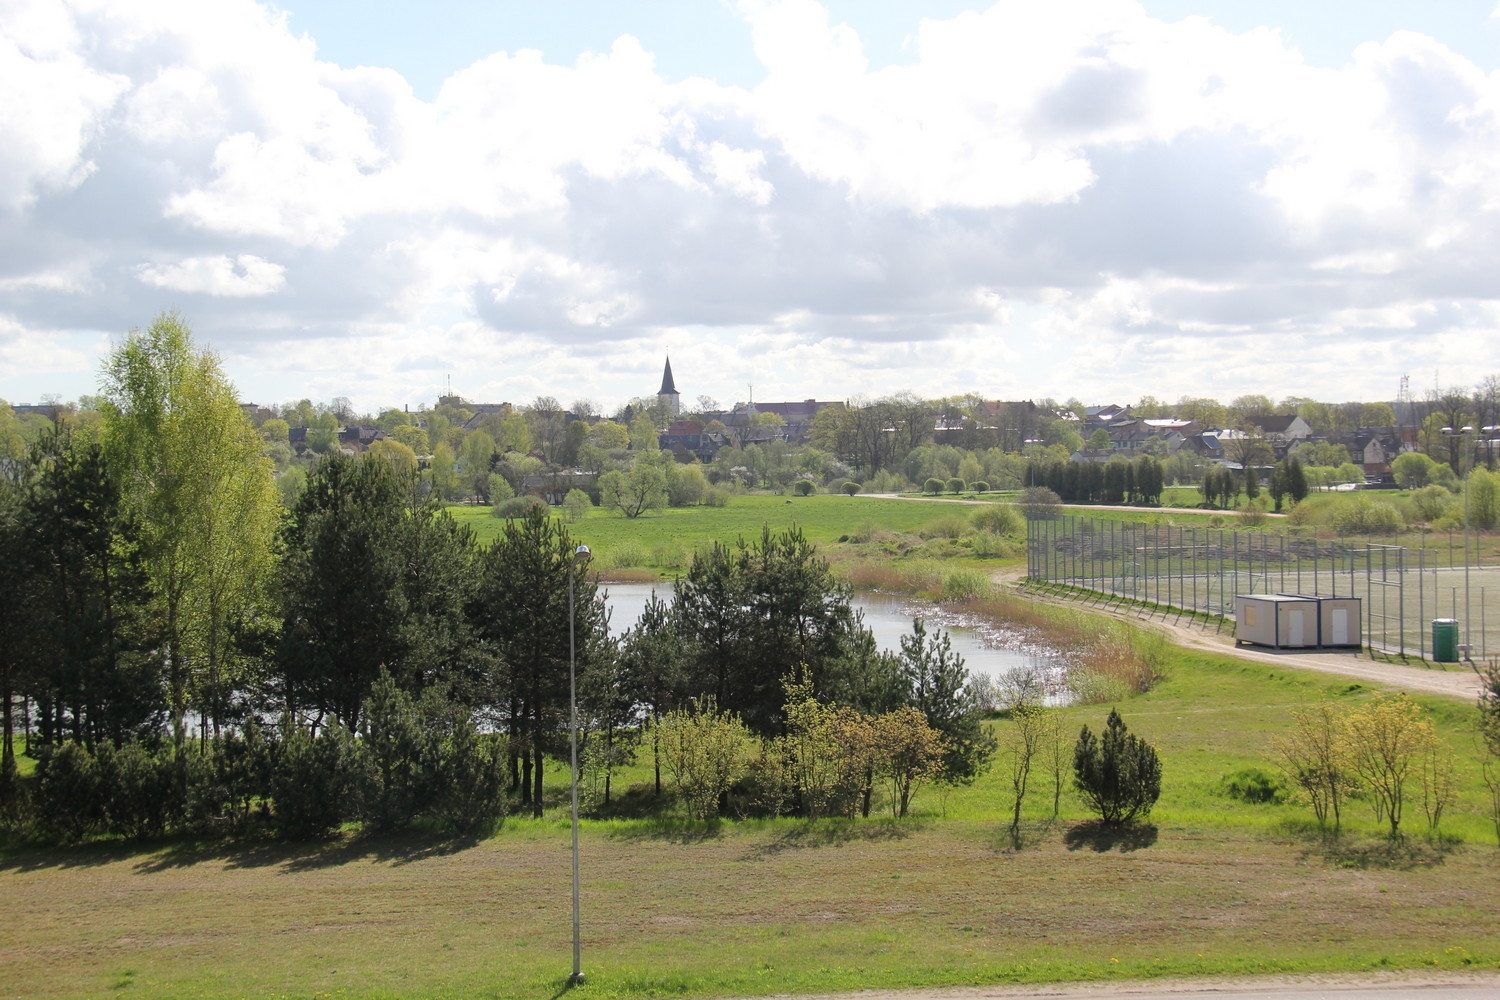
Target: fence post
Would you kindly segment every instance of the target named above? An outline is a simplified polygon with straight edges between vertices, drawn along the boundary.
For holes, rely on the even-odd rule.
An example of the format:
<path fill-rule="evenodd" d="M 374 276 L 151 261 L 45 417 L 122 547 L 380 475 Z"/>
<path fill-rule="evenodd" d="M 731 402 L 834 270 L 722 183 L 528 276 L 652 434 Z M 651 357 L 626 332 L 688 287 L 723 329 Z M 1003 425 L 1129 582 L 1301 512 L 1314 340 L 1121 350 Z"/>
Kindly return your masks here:
<path fill-rule="evenodd" d="M 1399 582 L 1398 595 L 1398 609 L 1399 621 L 1398 630 L 1401 654 L 1404 661 L 1406 658 L 1405 637 L 1404 633 L 1405 619 L 1404 605 L 1406 576 L 1405 571 L 1405 561 L 1406 551 L 1405 547 L 1400 547 L 1397 554 L 1398 562 L 1398 578 Z"/>
<path fill-rule="evenodd" d="M 1419 658 L 1425 661 L 1426 657 L 1425 641 L 1427 629 L 1425 619 L 1424 592 L 1425 586 L 1425 547 L 1419 549 L 1418 598 L 1418 618 Z"/>

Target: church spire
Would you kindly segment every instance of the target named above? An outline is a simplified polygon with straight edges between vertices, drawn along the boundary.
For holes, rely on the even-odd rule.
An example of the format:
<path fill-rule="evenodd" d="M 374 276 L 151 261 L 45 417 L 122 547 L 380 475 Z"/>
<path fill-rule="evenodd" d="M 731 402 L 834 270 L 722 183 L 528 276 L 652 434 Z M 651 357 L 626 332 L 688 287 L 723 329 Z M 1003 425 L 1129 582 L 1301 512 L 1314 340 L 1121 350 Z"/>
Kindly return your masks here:
<path fill-rule="evenodd" d="M 680 396 L 675 386 L 669 356 L 665 364 L 661 387 L 657 395 L 660 402 L 666 405 L 670 412 L 675 418 L 680 412 Z"/>

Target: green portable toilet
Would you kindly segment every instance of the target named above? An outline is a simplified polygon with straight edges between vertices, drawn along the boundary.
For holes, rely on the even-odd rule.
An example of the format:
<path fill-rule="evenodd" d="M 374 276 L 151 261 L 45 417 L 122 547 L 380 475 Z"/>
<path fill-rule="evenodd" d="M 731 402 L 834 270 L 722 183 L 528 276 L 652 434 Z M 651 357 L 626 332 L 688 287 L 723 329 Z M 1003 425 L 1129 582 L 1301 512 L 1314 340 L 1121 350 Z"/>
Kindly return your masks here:
<path fill-rule="evenodd" d="M 1434 662 L 1458 663 L 1459 625 L 1458 619 L 1446 618 L 1432 620 L 1432 640 L 1433 658 Z"/>

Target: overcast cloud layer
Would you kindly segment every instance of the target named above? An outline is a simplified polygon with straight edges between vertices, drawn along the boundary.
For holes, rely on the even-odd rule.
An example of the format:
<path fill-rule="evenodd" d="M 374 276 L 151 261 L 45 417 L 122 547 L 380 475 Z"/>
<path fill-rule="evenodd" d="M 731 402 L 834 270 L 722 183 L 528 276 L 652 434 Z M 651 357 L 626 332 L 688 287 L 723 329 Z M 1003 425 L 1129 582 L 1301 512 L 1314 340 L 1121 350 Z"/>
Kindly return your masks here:
<path fill-rule="evenodd" d="M 700 79 L 668 84 L 633 37 L 565 66 L 532 51 L 498 52 L 452 75 L 429 104 L 392 70 L 320 63 L 313 40 L 292 35 L 276 10 L 244 0 L 0 2 L 0 395 L 18 402 L 93 390 L 95 362 L 114 337 L 171 306 L 181 310 L 251 399 L 351 396 L 359 407 L 431 401 L 450 372 L 455 390 L 473 400 L 593 397 L 608 404 L 653 391 L 667 350 L 685 397 L 826 398 L 900 391 L 1131 401 L 1142 393 L 1392 398 L 1403 373 L 1418 386 L 1471 382 L 1500 359 L 1500 82 L 1430 38 L 1405 31 L 1361 46 L 1342 70 L 1312 68 L 1275 32 L 1228 33 L 1199 18 L 1163 24 L 1125 0 L 1012 1 L 917 28 L 913 63 L 870 71 L 856 36 L 811 0 L 741 0 L 738 6 L 768 76 L 753 92 Z"/>

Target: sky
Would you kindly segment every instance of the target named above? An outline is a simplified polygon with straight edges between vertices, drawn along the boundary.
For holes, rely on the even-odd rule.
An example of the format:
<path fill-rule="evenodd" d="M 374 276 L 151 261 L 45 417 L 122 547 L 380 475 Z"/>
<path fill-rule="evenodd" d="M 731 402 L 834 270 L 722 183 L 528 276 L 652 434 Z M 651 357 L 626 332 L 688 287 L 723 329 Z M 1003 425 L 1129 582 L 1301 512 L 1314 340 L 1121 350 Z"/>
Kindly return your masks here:
<path fill-rule="evenodd" d="M 1393 399 L 1404 375 L 1415 395 L 1500 372 L 1500 15 L 1496 1 L 1294 3 L 1281 0 L 1003 0 L 579 0 L 404 3 L 393 0 L 0 0 L 0 398 L 19 403 L 98 392 L 100 363 L 128 332 L 175 308 L 220 358 L 245 401 L 350 398 L 360 410 L 433 403 L 446 386 L 473 402 L 589 399 L 605 411 L 656 389 L 668 353 L 683 400 L 855 399 L 897 393 L 1120 402 L 1187 395 Z"/>

